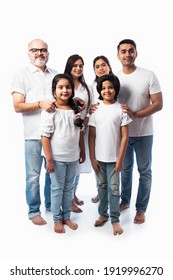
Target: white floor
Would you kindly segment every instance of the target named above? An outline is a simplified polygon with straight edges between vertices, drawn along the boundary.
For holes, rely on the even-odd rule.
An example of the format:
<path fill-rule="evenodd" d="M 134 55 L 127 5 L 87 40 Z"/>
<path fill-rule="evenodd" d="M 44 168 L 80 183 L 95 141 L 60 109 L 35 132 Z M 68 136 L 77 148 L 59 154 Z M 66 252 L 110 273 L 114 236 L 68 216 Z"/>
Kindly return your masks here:
<path fill-rule="evenodd" d="M 119 264 L 135 266 L 140 265 L 155 266 L 162 265 L 166 262 L 166 266 L 172 267 L 173 254 L 172 221 L 172 199 L 173 195 L 172 176 L 172 167 L 170 163 L 172 150 L 172 139 L 168 136 L 165 143 L 165 135 L 164 131 L 155 140 L 153 152 L 153 179 L 151 196 L 146 216 L 146 222 L 141 225 L 135 225 L 133 221 L 135 213 L 135 202 L 138 179 L 138 173 L 134 171 L 134 180 L 131 207 L 123 212 L 120 217 L 124 232 L 121 236 L 113 236 L 110 220 L 101 228 L 94 227 L 94 223 L 98 216 L 97 208 L 98 204 L 91 203 L 91 198 L 96 194 L 95 177 L 93 173 L 81 175 L 78 190 L 78 196 L 86 202 L 82 207 L 83 212 L 79 214 L 72 213 L 72 218 L 80 225 L 75 232 L 66 227 L 66 233 L 61 235 L 55 233 L 53 229 L 53 223 L 51 213 L 45 212 L 44 207 L 41 208 L 43 217 L 47 220 L 47 225 L 43 226 L 35 226 L 28 220 L 27 213 L 27 206 L 25 200 L 25 175 L 24 160 L 23 131 L 19 120 L 21 116 L 15 114 L 14 118 L 9 119 L 9 123 L 14 125 L 6 133 L 6 137 L 1 137 L 1 151 L 3 155 L 1 159 L 1 186 L 0 211 L 1 215 L 0 250 L 0 257 L 1 273 L 2 268 L 8 272 L 11 267 L 17 265 L 22 267 L 30 265 L 37 264 L 41 267 L 48 264 L 56 266 L 63 263 L 67 265 L 74 263 L 74 267 L 81 263 L 85 266 L 91 267 L 101 263 L 108 266 L 114 266 Z M 173 280 L 164 276 L 164 278 L 159 277 L 159 280 Z M 43 189 L 43 175 L 41 184 Z M 24 277 L 26 280 L 31 278 Z M 9 279 L 4 277 L 0 279 Z M 71 276 L 69 280 L 73 280 Z M 45 278 L 37 278 L 43 280 Z"/>
<path fill-rule="evenodd" d="M 161 181 L 160 186 L 155 184 L 153 186 L 151 197 L 146 217 L 146 222 L 141 225 L 136 225 L 132 222 L 136 211 L 134 206 L 136 193 L 136 187 L 134 186 L 132 203 L 130 208 L 121 213 L 121 223 L 125 232 L 120 236 L 114 236 L 112 232 L 112 227 L 109 220 L 103 227 L 98 228 L 94 227 L 94 222 L 98 215 L 97 209 L 98 205 L 91 202 L 91 197 L 96 194 L 95 181 L 94 173 L 81 175 L 78 190 L 78 196 L 86 202 L 82 207 L 83 212 L 78 214 L 72 213 L 72 219 L 80 225 L 77 230 L 73 231 L 66 227 L 66 233 L 61 235 L 54 232 L 53 227 L 52 217 L 51 213 L 46 212 L 42 206 L 42 215 L 47 221 L 47 225 L 43 226 L 35 226 L 27 219 L 27 207 L 25 202 L 25 198 L 23 186 L 18 186 L 18 190 L 14 184 L 8 193 L 9 197 L 7 210 L 4 209 L 4 214 L 1 221 L 1 225 L 3 225 L 3 233 L 1 230 L 1 236 L 5 237 L 6 242 L 2 242 L 1 249 L 4 259 L 21 259 L 25 260 L 30 259 L 56 259 L 60 257 L 62 259 L 77 259 L 84 260 L 89 258 L 91 260 L 97 259 L 101 260 L 108 259 L 116 259 L 120 260 L 129 259 L 136 259 L 140 260 L 151 259 L 155 260 L 170 259 L 172 256 L 172 251 L 168 251 L 168 248 L 165 242 L 167 239 L 172 240 L 172 232 L 170 228 L 170 222 L 168 215 L 162 196 L 163 193 Z M 137 184 L 137 173 L 133 184 Z M 20 183 L 20 179 L 24 179 L 22 176 L 17 178 Z"/>
<path fill-rule="evenodd" d="M 12 267 L 19 267 L 38 266 L 42 268 L 48 265 L 55 266 L 70 265 L 74 267 L 82 266 L 91 268 L 101 266 L 101 269 L 106 266 L 113 266 L 117 265 L 128 266 L 165 266 L 167 273 L 167 278 L 159 276 L 159 280 L 173 280 L 168 276 L 172 275 L 171 267 L 173 258 L 172 254 L 173 250 L 172 233 L 172 219 L 168 208 L 171 204 L 172 196 L 166 196 L 166 188 L 169 186 L 165 183 L 163 174 L 156 173 L 155 168 L 153 172 L 154 174 L 152 191 L 149 206 L 146 215 L 146 222 L 140 226 L 133 223 L 135 212 L 135 200 L 138 177 L 137 173 L 134 174 L 134 183 L 131 207 L 121 213 L 121 222 L 124 232 L 121 236 L 114 236 L 112 232 L 112 227 L 109 220 L 103 227 L 98 228 L 94 227 L 94 222 L 98 215 L 97 209 L 98 205 L 91 202 L 91 198 L 96 194 L 95 177 L 93 173 L 81 175 L 78 190 L 78 196 L 86 203 L 82 206 L 83 212 L 79 214 L 72 213 L 72 219 L 80 225 L 77 230 L 73 231 L 66 227 L 66 234 L 56 234 L 53 229 L 53 223 L 51 213 L 45 211 L 43 207 L 41 208 L 43 217 L 47 220 L 47 225 L 41 226 L 35 226 L 27 217 L 27 207 L 25 202 L 24 183 L 24 164 L 21 160 L 23 156 L 19 156 L 19 162 L 17 158 L 15 166 L 9 164 L 8 168 L 7 181 L 11 182 L 10 186 L 5 183 L 3 191 L 3 201 L 1 197 L 1 226 L 0 253 L 1 273 L 3 277 L 9 272 Z M 150 280 L 157 279 L 153 276 Z M 49 278 L 37 278 L 42 280 Z M 71 277 L 66 279 L 74 280 Z M 26 280 L 31 278 L 24 277 Z M 90 278 L 92 279 L 101 279 L 100 278 Z"/>

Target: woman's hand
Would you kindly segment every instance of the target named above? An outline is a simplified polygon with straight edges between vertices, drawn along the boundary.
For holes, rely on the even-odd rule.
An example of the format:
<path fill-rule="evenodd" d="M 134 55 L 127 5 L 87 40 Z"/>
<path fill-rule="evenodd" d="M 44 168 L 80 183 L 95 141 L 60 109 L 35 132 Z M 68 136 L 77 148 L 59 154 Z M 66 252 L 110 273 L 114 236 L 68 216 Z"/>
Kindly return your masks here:
<path fill-rule="evenodd" d="M 86 105 L 85 101 L 78 97 L 74 97 L 73 99 L 75 104 L 79 109 L 79 111 L 83 111 L 86 107 Z"/>

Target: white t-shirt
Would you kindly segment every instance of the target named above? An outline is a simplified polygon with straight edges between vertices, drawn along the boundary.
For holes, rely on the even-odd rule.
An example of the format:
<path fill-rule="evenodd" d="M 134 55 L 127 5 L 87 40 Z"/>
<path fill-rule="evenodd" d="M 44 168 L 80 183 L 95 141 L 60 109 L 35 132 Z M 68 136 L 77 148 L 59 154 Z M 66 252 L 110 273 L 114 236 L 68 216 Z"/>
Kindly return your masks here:
<path fill-rule="evenodd" d="M 11 84 L 11 93 L 17 92 L 23 95 L 26 103 L 33 103 L 38 101 L 49 100 L 53 100 L 52 89 L 52 81 L 54 77 L 58 72 L 53 69 L 47 68 L 45 72 L 43 72 L 33 65 L 29 64 L 28 66 L 21 69 L 16 73 L 14 75 Z M 34 112 L 28 112 L 22 113 L 23 117 L 24 131 L 24 139 L 40 139 L 40 118 L 41 110 L 38 110 Z"/>
<path fill-rule="evenodd" d="M 91 86 L 92 99 L 91 102 L 93 104 L 95 104 L 99 102 L 99 103 L 103 101 L 99 99 L 99 95 L 100 96 L 97 90 L 97 82 L 95 81 L 94 80 Z"/>
<path fill-rule="evenodd" d="M 119 103 L 117 101 L 113 104 L 109 105 L 105 105 L 103 102 L 99 105 L 97 110 L 90 116 L 89 123 L 90 126 L 94 126 L 96 129 L 95 150 L 95 154 L 96 158 L 98 161 L 107 162 L 116 162 L 117 158 L 118 158 L 119 154 L 121 139 L 120 127 L 126 125 L 127 125 L 132 121 L 127 114 L 123 112 L 121 108 Z"/>
<path fill-rule="evenodd" d="M 74 121 L 75 115 L 73 110 L 66 110 L 56 109 L 55 112 L 50 113 L 45 111 L 42 111 L 41 116 L 41 134 L 42 136 L 51 137 L 51 146 L 53 155 L 53 159 L 57 161 L 68 162 L 72 162 L 78 160 L 80 151 L 79 144 L 80 132 L 80 128 L 74 125 Z"/>
<path fill-rule="evenodd" d="M 122 104 L 127 104 L 133 111 L 137 111 L 142 109 L 150 105 L 151 101 L 149 95 L 155 94 L 161 92 L 161 88 L 158 80 L 156 76 L 152 71 L 138 67 L 133 73 L 129 74 L 124 74 L 121 70 L 116 74 L 120 81 L 121 86 L 119 95 L 118 96 L 118 101 Z M 153 134 L 153 116 L 152 115 L 142 118 L 134 119 L 132 123 L 129 124 L 129 137 L 135 137 L 151 135 Z"/>

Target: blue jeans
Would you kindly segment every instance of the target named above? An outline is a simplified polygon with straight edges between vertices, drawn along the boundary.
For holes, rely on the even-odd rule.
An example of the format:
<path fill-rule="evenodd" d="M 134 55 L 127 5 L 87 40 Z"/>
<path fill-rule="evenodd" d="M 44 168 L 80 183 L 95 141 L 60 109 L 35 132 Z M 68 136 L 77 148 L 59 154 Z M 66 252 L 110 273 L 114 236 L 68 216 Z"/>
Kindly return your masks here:
<path fill-rule="evenodd" d="M 45 177 L 44 192 L 44 196 L 45 202 L 44 200 L 45 208 L 49 211 L 51 211 L 51 183 L 50 174 L 47 172 L 45 172 Z M 44 156 L 44 166 L 46 170 L 46 159 Z"/>
<path fill-rule="evenodd" d="M 97 174 L 97 182 L 98 186 L 99 204 L 98 210 L 99 214 L 108 218 L 109 217 L 108 210 L 108 205 L 109 207 L 110 213 L 111 223 L 119 222 L 120 211 L 119 210 L 119 202 L 120 198 L 119 187 L 119 172 L 115 172 L 115 163 L 109 163 L 99 162 L 100 164 L 101 169 L 100 170 Z"/>
<path fill-rule="evenodd" d="M 40 178 L 41 170 L 43 159 L 43 157 L 41 153 L 42 151 L 42 147 L 41 140 L 25 140 L 25 158 L 26 180 L 26 200 L 29 208 L 28 213 L 28 217 L 31 218 L 35 216 L 40 214 L 41 197 L 40 196 Z M 45 180 L 45 186 L 44 190 L 45 198 L 45 207 L 48 208 L 50 207 L 50 178 L 48 173 L 46 171 Z"/>
<path fill-rule="evenodd" d="M 76 193 L 77 189 L 79 183 L 80 175 L 75 175 L 74 182 L 73 181 L 74 191 L 74 195 Z"/>
<path fill-rule="evenodd" d="M 152 154 L 153 136 L 133 137 L 129 137 L 128 145 L 125 157 L 123 170 L 121 173 L 121 204 L 130 204 L 132 189 L 133 165 L 134 167 L 134 152 L 136 155 L 136 161 L 139 174 L 139 182 L 137 195 L 135 207 L 136 205 L 136 211 L 145 212 L 147 208 L 149 200 L 151 190 L 152 176 L 151 166 L 152 160 Z"/>
<path fill-rule="evenodd" d="M 55 165 L 55 172 L 50 174 L 51 178 L 51 209 L 53 216 L 53 220 L 56 221 L 64 221 L 70 218 L 71 210 L 71 205 L 73 197 L 74 189 L 73 184 L 76 173 L 76 169 L 78 161 L 72 162 L 64 162 L 54 161 Z"/>

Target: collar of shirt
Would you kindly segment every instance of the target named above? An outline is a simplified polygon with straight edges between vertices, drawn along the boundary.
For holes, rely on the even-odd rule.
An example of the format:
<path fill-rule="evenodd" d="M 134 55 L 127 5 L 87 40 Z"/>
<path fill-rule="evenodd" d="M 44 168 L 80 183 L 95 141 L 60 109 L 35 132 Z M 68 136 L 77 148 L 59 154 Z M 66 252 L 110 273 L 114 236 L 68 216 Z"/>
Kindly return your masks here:
<path fill-rule="evenodd" d="M 30 62 L 29 67 L 30 71 L 33 73 L 38 71 L 42 71 L 41 72 L 43 71 L 39 70 L 39 68 L 38 68 L 34 65 L 31 63 Z M 45 74 L 45 72 L 50 73 L 50 71 L 48 67 L 46 65 L 46 68 L 44 72 Z"/>

